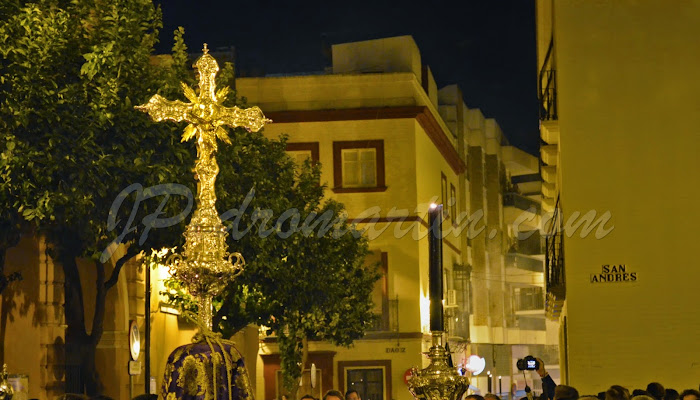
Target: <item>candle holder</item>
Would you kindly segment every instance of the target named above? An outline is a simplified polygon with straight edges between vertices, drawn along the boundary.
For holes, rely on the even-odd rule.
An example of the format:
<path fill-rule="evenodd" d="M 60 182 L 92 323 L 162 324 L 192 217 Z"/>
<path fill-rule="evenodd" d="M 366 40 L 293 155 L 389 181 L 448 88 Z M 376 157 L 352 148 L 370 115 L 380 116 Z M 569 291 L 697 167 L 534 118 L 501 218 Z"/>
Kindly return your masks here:
<path fill-rule="evenodd" d="M 452 356 L 446 350 L 443 344 L 443 332 L 439 331 L 432 331 L 432 345 L 427 353 L 430 363 L 425 369 L 419 370 L 415 367 L 412 368 L 412 376 L 408 381 L 408 386 L 409 390 L 415 399 L 430 400 L 460 400 L 463 395 L 469 389 L 469 381 L 467 377 L 460 375 L 455 367 L 449 367 L 448 362 L 448 358 Z"/>

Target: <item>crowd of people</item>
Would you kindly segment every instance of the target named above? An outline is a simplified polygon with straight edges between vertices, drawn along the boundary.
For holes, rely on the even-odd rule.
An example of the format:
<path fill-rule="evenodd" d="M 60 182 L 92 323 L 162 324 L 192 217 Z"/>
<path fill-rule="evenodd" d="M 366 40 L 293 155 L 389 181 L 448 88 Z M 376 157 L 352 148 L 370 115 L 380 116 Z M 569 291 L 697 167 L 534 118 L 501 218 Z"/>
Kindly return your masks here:
<path fill-rule="evenodd" d="M 648 384 L 645 389 L 638 388 L 631 391 L 629 389 L 619 385 L 613 385 L 604 392 L 600 392 L 594 395 L 581 395 L 574 387 L 566 385 L 557 385 L 546 370 L 543 361 L 537 358 L 539 368 L 536 371 L 542 381 L 542 387 L 543 391 L 538 400 L 700 400 L 700 391 L 695 389 L 686 389 L 679 393 L 676 389 L 666 388 L 659 382 L 653 382 Z M 475 394 L 466 396 L 464 400 L 501 400 L 497 395 L 489 393 L 483 396 Z M 527 400 L 527 397 L 520 400 Z"/>
<path fill-rule="evenodd" d="M 574 387 L 566 385 L 557 385 L 546 370 L 543 360 L 537 359 L 539 367 L 536 371 L 541 379 L 543 392 L 537 397 L 524 397 L 519 400 L 700 400 L 700 391 L 695 389 L 686 389 L 680 392 L 671 388 L 665 388 L 661 383 L 655 382 L 649 383 L 645 389 L 638 388 L 631 390 L 619 385 L 613 385 L 605 391 L 592 395 L 581 395 Z M 302 396 L 300 400 L 362 400 L 360 394 L 352 388 L 343 395 L 339 390 L 328 390 L 321 399 L 317 399 L 309 394 Z M 502 400 L 497 394 L 488 393 L 483 396 L 476 394 L 466 395 L 462 400 Z"/>
<path fill-rule="evenodd" d="M 613 385 L 606 391 L 593 395 L 579 395 L 578 391 L 573 387 L 565 385 L 556 385 L 544 368 L 543 363 L 541 368 L 537 370 L 542 380 L 543 393 L 539 396 L 539 400 L 700 400 L 700 391 L 695 389 L 687 389 L 680 392 L 674 389 L 666 388 L 658 382 L 653 382 L 647 385 L 646 389 L 634 389 L 631 393 L 628 388 L 617 385 Z M 317 399 L 308 394 L 301 397 L 299 400 L 362 400 L 358 392 L 351 389 L 343 395 L 339 390 L 328 390 L 321 399 Z M 466 395 L 463 400 L 502 400 L 497 394 L 488 393 L 483 396 L 476 394 Z M 525 396 L 522 400 L 528 400 Z"/>

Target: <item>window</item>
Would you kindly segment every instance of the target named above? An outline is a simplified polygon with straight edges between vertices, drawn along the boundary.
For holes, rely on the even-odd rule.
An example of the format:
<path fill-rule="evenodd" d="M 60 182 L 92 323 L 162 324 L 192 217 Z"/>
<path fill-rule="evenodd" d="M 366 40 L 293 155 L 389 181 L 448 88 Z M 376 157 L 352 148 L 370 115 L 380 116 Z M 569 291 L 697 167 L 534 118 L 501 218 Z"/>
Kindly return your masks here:
<path fill-rule="evenodd" d="M 344 149 L 341 151 L 342 163 L 342 183 L 343 187 L 375 187 L 377 182 L 376 159 L 376 149 L 371 148 L 369 149 Z"/>
<path fill-rule="evenodd" d="M 450 183 L 450 195 L 449 206 L 448 206 L 450 211 L 449 214 L 451 218 L 455 221 L 457 217 L 457 204 L 456 189 L 454 185 Z"/>
<path fill-rule="evenodd" d="M 369 329 L 372 331 L 385 331 L 389 330 L 389 310 L 388 287 L 387 270 L 388 272 L 388 257 L 386 252 L 372 251 L 365 258 L 364 265 L 369 268 L 378 268 L 382 276 L 375 282 L 372 294 L 372 300 L 374 304 L 374 314 L 378 316 L 374 326 Z"/>
<path fill-rule="evenodd" d="M 296 165 L 303 165 L 303 164 L 306 160 L 310 160 L 312 159 L 312 155 L 311 151 L 305 150 L 299 150 L 297 151 L 288 151 L 286 152 L 294 161 Z"/>
<path fill-rule="evenodd" d="M 383 368 L 358 368 L 356 369 L 350 369 L 346 371 L 347 376 L 346 381 L 348 390 L 353 389 L 357 391 L 362 399 L 369 400 L 384 400 L 384 373 Z"/>
<path fill-rule="evenodd" d="M 443 218 L 448 219 L 450 218 L 450 212 L 448 199 L 447 178 L 445 174 L 441 172 L 441 204 L 443 204 L 443 211 L 444 215 Z"/>
<path fill-rule="evenodd" d="M 342 392 L 352 389 L 357 390 L 363 400 L 388 400 L 392 399 L 392 391 L 391 360 L 379 360 L 359 361 L 338 361 L 338 381 Z"/>
<path fill-rule="evenodd" d="M 319 142 L 306 142 L 304 143 L 287 143 L 286 148 L 286 153 L 294 160 L 297 165 L 302 165 L 308 158 L 314 162 L 319 162 Z"/>
<path fill-rule="evenodd" d="M 386 191 L 384 172 L 384 153 L 382 140 L 373 140 L 369 141 L 333 142 L 334 172 L 334 190 L 337 193 Z"/>
<path fill-rule="evenodd" d="M 544 302 L 545 296 L 543 288 L 538 286 L 536 287 L 531 287 L 513 288 L 513 299 L 515 311 L 525 311 L 540 310 L 544 309 Z"/>

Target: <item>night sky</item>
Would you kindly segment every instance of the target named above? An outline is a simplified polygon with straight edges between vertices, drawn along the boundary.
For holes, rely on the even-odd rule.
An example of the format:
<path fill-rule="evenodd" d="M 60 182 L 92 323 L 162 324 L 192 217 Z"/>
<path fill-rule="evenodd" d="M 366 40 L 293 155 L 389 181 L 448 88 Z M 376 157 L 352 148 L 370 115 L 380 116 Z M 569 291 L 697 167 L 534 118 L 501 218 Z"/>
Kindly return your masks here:
<path fill-rule="evenodd" d="M 486 117 L 496 119 L 512 144 L 536 155 L 539 145 L 537 105 L 534 0 L 483 0 L 403 2 L 357 1 L 337 3 L 329 1 L 199 1 L 169 0 L 161 2 L 164 20 L 158 52 L 169 52 L 172 45 L 172 32 L 179 26 L 184 26 L 186 42 L 191 51 L 198 51 L 206 41 L 210 48 L 235 46 L 237 72 L 239 76 L 320 71 L 331 62 L 322 50 L 330 44 L 412 34 L 421 52 L 423 64 L 429 65 L 439 88 L 456 82 L 462 90 L 465 102 L 469 108 L 480 108 Z"/>

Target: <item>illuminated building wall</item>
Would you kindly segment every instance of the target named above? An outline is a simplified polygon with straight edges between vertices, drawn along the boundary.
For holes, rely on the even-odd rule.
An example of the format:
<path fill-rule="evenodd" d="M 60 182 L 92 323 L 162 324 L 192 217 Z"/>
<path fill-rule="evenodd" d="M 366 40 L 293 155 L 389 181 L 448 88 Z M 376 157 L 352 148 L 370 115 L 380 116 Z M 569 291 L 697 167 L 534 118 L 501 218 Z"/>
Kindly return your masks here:
<path fill-rule="evenodd" d="M 494 120 L 484 118 L 479 110 L 467 108 L 456 85 L 438 89 L 429 67 L 423 65 L 417 46 L 410 36 L 333 45 L 333 70 L 303 75 L 287 75 L 237 79 L 237 92 L 259 107 L 275 122 L 265 127 L 265 134 L 273 139 L 283 133 L 289 136 L 288 153 L 299 160 L 309 157 L 322 162 L 322 181 L 329 185 L 327 195 L 345 204 L 350 218 L 367 228 L 374 260 L 382 262 L 386 277 L 379 282 L 380 323 L 351 349 L 337 348 L 324 343 L 311 343 L 310 362 L 332 369 L 314 395 L 318 395 L 328 388 L 348 389 L 349 370 L 382 370 L 384 399 L 410 400 L 403 377 L 408 368 L 425 364 L 421 351 L 427 350 L 428 316 L 428 246 L 425 234 L 427 208 L 431 201 L 443 202 L 450 215 L 444 226 L 456 225 L 458 215 L 467 216 L 482 208 L 485 215 L 475 226 L 487 225 L 486 233 L 495 232 L 492 239 L 483 233 L 469 239 L 466 227 L 460 235 L 450 234 L 444 238 L 445 297 L 448 332 L 457 364 L 474 351 L 484 350 L 488 365 L 494 372 L 505 377 L 504 391 L 509 390 L 515 356 L 547 344 L 543 302 L 525 310 L 514 311 L 515 293 L 526 292 L 542 297 L 543 275 L 538 226 L 539 211 L 535 209 L 531 228 L 537 230 L 534 249 L 524 255 L 530 263 L 516 263 L 518 254 L 510 226 L 523 211 L 522 201 L 539 206 L 540 194 L 538 159 L 510 146 Z M 279 359 L 274 338 L 265 338 L 258 367 L 258 398 L 270 400 L 280 395 L 275 382 Z M 367 156 L 377 178 L 345 184 L 345 157 L 360 157 Z M 520 203 L 508 196 L 506 185 L 512 196 L 521 186 Z M 485 377 L 472 381 L 486 392 Z M 528 320 L 537 321 L 521 329 L 517 323 Z M 478 345 L 467 346 L 469 338 Z"/>
<path fill-rule="evenodd" d="M 631 388 L 644 388 L 652 380 L 678 390 L 697 387 L 700 370 L 700 314 L 695 311 L 697 287 L 700 271 L 695 250 L 700 222 L 697 201 L 700 191 L 695 175 L 700 169 L 700 147 L 698 102 L 700 59 L 700 6 L 697 2 L 629 1 L 592 2 L 537 0 L 538 63 L 541 104 L 541 137 L 547 145 L 542 147 L 543 175 L 547 208 L 562 217 L 563 235 L 549 230 L 548 314 L 560 323 L 562 379 L 583 393 L 597 393 L 616 383 Z M 586 233 L 584 226 L 575 227 L 589 211 L 595 214 L 596 221 L 609 215 L 609 220 Z"/>

